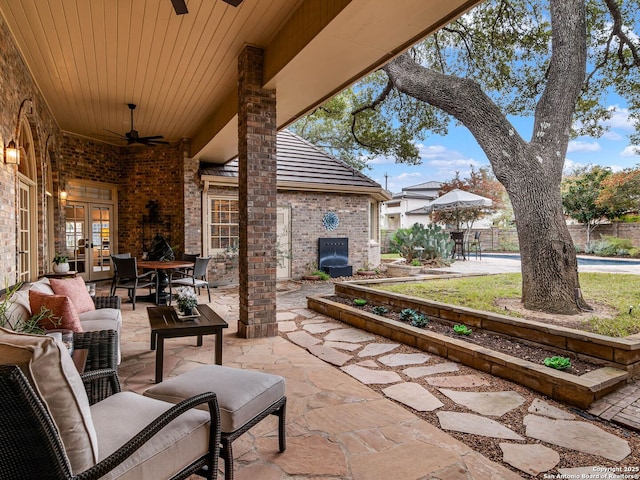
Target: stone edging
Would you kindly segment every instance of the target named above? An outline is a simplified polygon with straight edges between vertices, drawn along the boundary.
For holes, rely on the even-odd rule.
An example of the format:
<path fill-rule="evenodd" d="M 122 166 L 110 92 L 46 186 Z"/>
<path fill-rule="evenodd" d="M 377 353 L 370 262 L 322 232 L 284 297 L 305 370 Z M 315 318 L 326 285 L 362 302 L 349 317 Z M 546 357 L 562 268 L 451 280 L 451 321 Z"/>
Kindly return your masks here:
<path fill-rule="evenodd" d="M 366 299 L 372 303 L 403 308 L 413 308 L 426 315 L 446 321 L 464 324 L 473 328 L 488 330 L 532 342 L 581 354 L 608 362 L 615 367 L 625 369 L 632 375 L 640 368 L 640 343 L 637 339 L 615 338 L 569 328 L 482 311 L 374 289 L 351 282 L 335 284 L 335 294 Z"/>
<path fill-rule="evenodd" d="M 321 295 L 307 297 L 308 308 L 358 328 L 423 350 L 518 383 L 548 396 L 556 400 L 585 409 L 594 401 L 615 390 L 627 381 L 629 374 L 626 370 L 610 367 L 604 367 L 580 376 L 576 376 L 491 350 L 487 348 L 418 328 L 329 300 Z M 341 287 L 346 284 L 336 284 L 336 294 L 345 294 Z M 356 296 L 373 300 L 364 296 L 361 290 Z"/>

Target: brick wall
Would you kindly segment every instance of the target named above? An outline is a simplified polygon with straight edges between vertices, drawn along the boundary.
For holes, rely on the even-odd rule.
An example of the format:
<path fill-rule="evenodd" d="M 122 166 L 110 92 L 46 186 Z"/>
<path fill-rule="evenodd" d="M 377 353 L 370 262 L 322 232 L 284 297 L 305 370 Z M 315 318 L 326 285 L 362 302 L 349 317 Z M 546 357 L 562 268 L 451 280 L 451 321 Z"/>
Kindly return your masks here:
<path fill-rule="evenodd" d="M 323 192 L 278 192 L 278 206 L 291 206 L 291 234 L 292 238 L 291 269 L 292 278 L 299 278 L 308 272 L 308 265 L 317 263 L 317 254 L 318 238 L 333 237 L 349 238 L 349 263 L 354 267 L 354 271 L 368 263 L 369 251 L 369 197 L 364 195 L 321 193 Z M 322 224 L 323 215 L 330 211 L 335 212 L 339 218 L 339 227 L 332 231 L 327 231 Z"/>
<path fill-rule="evenodd" d="M 184 252 L 184 210 L 183 171 L 184 145 L 180 142 L 167 145 L 159 145 L 152 148 L 144 146 L 134 146 L 123 149 L 121 157 L 122 171 L 118 185 L 118 195 L 119 231 L 118 235 L 120 252 L 130 252 L 135 256 L 141 257 L 143 250 L 143 242 L 148 244 L 156 234 L 164 235 L 178 257 Z M 152 200 L 157 201 L 159 206 L 159 223 L 144 223 L 144 217 L 149 215 L 148 203 Z"/>
<path fill-rule="evenodd" d="M 31 126 L 36 165 L 35 170 L 40 176 L 43 172 L 48 145 L 55 144 L 60 132 L 49 110 L 14 44 L 4 20 L 0 17 L 0 99 L 0 137 L 3 145 L 13 139 L 19 146 L 18 128 L 21 105 L 29 99 L 31 108 L 22 110 L 23 117 Z M 16 214 L 17 166 L 4 164 L 4 156 L 0 154 L 0 221 L 0 282 L 16 283 L 17 277 L 17 218 Z M 37 216 L 38 233 L 37 231 L 38 272 L 43 273 L 45 269 L 45 262 L 48 246 L 44 228 L 45 197 L 42 183 L 36 187 L 37 195 L 34 211 Z"/>

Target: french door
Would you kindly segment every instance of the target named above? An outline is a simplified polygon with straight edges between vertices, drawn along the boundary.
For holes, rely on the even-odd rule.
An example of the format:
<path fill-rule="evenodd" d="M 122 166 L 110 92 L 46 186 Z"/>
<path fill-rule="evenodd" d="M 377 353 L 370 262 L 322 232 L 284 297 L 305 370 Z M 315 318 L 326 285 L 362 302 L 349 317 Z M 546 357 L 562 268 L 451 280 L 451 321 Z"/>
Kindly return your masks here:
<path fill-rule="evenodd" d="M 66 221 L 65 230 L 65 243 L 66 249 L 69 254 L 69 262 L 72 270 L 74 270 L 87 281 L 92 281 L 111 278 L 113 274 L 110 255 L 113 243 L 114 222 L 113 205 L 78 201 L 68 201 L 65 210 Z"/>
<path fill-rule="evenodd" d="M 34 195 L 35 189 L 34 183 L 24 177 L 19 182 L 18 227 L 18 281 L 23 282 L 28 282 L 37 279 L 37 240 L 35 237 L 36 228 L 34 225 L 34 210 L 33 206 L 35 203 Z"/>

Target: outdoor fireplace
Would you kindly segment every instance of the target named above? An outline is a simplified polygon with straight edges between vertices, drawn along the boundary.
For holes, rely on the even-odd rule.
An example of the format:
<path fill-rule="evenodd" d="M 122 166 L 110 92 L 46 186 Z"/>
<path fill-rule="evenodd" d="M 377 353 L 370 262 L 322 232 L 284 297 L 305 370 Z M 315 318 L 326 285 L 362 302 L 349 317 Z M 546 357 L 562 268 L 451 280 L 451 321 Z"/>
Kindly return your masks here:
<path fill-rule="evenodd" d="M 326 272 L 333 278 L 343 276 L 352 276 L 352 266 L 349 265 L 348 254 L 348 238 L 318 238 L 318 266 L 320 270 Z"/>

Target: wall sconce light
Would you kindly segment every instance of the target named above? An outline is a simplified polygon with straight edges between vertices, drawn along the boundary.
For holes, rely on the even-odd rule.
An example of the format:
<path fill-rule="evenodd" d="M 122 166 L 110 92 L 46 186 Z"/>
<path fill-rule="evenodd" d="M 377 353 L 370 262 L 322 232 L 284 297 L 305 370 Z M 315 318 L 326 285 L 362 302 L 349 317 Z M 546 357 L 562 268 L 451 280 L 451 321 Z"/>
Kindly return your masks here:
<path fill-rule="evenodd" d="M 5 151 L 5 163 L 19 165 L 20 159 L 19 150 L 16 146 L 15 142 L 12 139 L 7 145 Z"/>
<path fill-rule="evenodd" d="M 64 189 L 60 191 L 59 196 L 60 200 L 64 202 L 65 200 L 66 202 L 67 198 L 68 194 L 67 193 Z"/>

